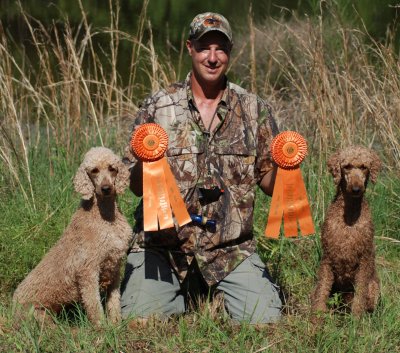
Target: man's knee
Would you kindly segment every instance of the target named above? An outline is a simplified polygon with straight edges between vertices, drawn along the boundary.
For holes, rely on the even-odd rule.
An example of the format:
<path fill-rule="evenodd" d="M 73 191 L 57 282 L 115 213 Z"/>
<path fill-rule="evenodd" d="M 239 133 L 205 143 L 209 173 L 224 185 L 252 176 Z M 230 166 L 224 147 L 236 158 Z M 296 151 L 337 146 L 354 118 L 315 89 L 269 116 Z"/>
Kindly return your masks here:
<path fill-rule="evenodd" d="M 182 313 L 185 307 L 183 298 L 180 294 L 180 284 L 172 268 L 162 255 L 154 252 L 146 252 L 131 253 L 128 255 L 124 278 L 121 288 L 121 306 L 122 316 L 125 318 L 131 315 L 142 317 L 148 317 L 152 315 L 168 316 L 174 314 Z"/>
<path fill-rule="evenodd" d="M 263 323 L 276 322 L 281 316 L 281 311 L 282 303 L 279 296 L 279 288 L 273 284 L 265 266 L 255 253 L 241 264 L 218 285 L 218 289 L 224 291 L 225 305 L 227 310 L 233 319 L 239 321 L 248 321 L 251 323 Z"/>

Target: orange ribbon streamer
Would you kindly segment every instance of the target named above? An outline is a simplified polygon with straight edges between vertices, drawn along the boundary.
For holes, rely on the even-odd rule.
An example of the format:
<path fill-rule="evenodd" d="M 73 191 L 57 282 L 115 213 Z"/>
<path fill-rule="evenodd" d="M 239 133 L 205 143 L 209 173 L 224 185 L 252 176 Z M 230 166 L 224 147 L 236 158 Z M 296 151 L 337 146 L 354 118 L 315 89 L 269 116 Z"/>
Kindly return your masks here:
<path fill-rule="evenodd" d="M 162 229 L 170 228 L 174 226 L 172 215 L 172 210 L 178 224 L 182 226 L 192 221 L 187 211 L 174 177 L 164 155 L 168 145 L 168 137 L 165 131 L 158 124 L 152 123 L 148 123 L 140 126 L 134 133 L 131 140 L 131 146 L 135 154 L 143 163 L 143 199 L 144 231 L 155 231 Z"/>
<path fill-rule="evenodd" d="M 304 138 L 296 132 L 291 131 L 287 131 L 279 134 L 274 138 L 271 144 L 272 157 L 278 166 L 267 225 L 265 231 L 265 236 L 273 238 L 278 238 L 283 217 L 284 225 L 284 235 L 287 237 L 297 237 L 299 228 L 303 236 L 315 233 L 310 207 L 308 202 L 306 190 L 299 166 L 304 159 L 307 153 L 307 144 Z"/>

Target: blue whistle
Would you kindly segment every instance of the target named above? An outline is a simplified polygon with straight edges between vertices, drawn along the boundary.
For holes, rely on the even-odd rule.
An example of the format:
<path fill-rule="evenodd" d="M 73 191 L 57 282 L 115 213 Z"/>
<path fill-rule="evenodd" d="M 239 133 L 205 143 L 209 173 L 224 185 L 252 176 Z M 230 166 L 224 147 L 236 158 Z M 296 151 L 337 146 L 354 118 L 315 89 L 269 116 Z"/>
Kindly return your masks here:
<path fill-rule="evenodd" d="M 194 223 L 197 225 L 208 227 L 211 232 L 215 232 L 216 230 L 216 221 L 214 220 L 208 219 L 208 218 L 201 215 L 194 214 L 190 214 L 193 224 Z"/>

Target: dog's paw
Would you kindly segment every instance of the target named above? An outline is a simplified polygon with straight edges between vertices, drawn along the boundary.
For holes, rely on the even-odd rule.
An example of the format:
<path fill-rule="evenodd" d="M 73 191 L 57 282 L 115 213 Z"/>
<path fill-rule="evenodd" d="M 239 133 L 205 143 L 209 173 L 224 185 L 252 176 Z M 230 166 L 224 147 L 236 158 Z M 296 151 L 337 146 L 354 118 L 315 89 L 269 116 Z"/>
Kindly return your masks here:
<path fill-rule="evenodd" d="M 358 306 L 353 305 L 351 309 L 351 311 L 352 315 L 356 318 L 360 318 L 363 314 L 365 311 L 362 307 L 357 305 Z"/>

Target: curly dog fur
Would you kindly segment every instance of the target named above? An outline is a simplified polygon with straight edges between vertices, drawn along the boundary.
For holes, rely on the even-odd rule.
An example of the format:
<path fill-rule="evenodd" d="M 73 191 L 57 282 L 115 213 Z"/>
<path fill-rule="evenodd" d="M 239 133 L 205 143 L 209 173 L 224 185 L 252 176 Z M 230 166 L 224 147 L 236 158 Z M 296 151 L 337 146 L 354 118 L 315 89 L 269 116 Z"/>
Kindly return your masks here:
<path fill-rule="evenodd" d="M 95 147 L 88 151 L 74 178 L 75 190 L 82 195 L 81 205 L 72 217 L 72 221 L 56 244 L 51 248 L 41 261 L 18 286 L 13 297 L 13 302 L 24 306 L 33 304 L 35 309 L 34 314 L 36 319 L 46 319 L 46 309 L 58 314 L 62 307 L 75 302 L 81 302 L 92 324 L 98 325 L 103 318 L 103 310 L 101 302 L 100 290 L 106 294 L 106 307 L 108 318 L 113 322 L 120 321 L 120 295 L 119 290 L 121 262 L 128 248 L 131 237 L 131 228 L 126 219 L 119 210 L 116 203 L 116 195 L 122 193 L 129 183 L 129 170 L 112 151 L 103 147 Z"/>
<path fill-rule="evenodd" d="M 312 308 L 313 313 L 327 311 L 326 303 L 330 294 L 342 292 L 344 301 L 351 306 L 352 313 L 357 317 L 366 311 L 374 311 L 378 300 L 380 288 L 375 263 L 374 228 L 367 202 L 364 196 L 368 181 L 375 183 L 382 164 L 374 151 L 361 146 L 351 146 L 332 155 L 328 162 L 328 168 L 333 176 L 337 189 L 336 195 L 328 210 L 327 215 L 322 227 L 321 237 L 323 253 L 318 273 L 317 285 L 311 296 Z"/>

